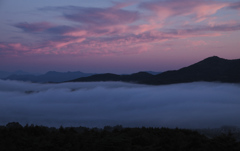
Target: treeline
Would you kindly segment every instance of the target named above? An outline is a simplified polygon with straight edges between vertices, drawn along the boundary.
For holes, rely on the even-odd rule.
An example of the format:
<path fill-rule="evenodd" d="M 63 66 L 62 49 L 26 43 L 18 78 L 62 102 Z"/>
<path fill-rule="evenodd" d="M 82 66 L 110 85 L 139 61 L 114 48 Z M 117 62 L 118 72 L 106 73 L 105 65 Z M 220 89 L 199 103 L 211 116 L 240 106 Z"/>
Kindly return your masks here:
<path fill-rule="evenodd" d="M 73 151 L 77 150 L 82 151 L 130 151 L 134 150 L 139 151 L 153 151 L 157 150 L 162 151 L 209 151 L 223 151 L 227 150 L 236 151 L 240 151 L 240 143 L 230 134 L 224 134 L 211 138 L 205 136 L 200 134 L 196 131 L 184 129 L 154 128 L 124 128 L 121 126 L 117 126 L 113 127 L 107 126 L 102 129 L 97 128 L 75 127 L 70 127 L 50 128 L 42 126 L 32 125 L 27 125 L 23 126 L 18 123 L 10 123 L 5 126 L 0 126 L 0 151 L 16 151 L 14 150 L 22 151 L 45 151 L 49 150 L 66 151 Z"/>

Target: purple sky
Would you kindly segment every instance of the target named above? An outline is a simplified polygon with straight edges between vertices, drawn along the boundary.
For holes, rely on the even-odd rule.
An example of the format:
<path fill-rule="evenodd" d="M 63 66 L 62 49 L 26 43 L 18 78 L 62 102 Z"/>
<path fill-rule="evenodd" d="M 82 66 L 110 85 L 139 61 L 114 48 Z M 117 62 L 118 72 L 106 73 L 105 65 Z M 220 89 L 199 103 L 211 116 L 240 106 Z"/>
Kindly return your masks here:
<path fill-rule="evenodd" d="M 177 69 L 199 61 L 207 57 L 215 55 L 227 59 L 235 59 L 240 58 L 240 0 L 143 0 L 90 0 L 86 1 L 72 0 L 20 0 L 0 0 L 0 70 L 11 71 L 20 69 L 32 72 L 45 72 L 50 70 L 63 71 L 103 72 L 126 73 L 131 73 L 145 70 L 162 71 L 173 69 Z"/>

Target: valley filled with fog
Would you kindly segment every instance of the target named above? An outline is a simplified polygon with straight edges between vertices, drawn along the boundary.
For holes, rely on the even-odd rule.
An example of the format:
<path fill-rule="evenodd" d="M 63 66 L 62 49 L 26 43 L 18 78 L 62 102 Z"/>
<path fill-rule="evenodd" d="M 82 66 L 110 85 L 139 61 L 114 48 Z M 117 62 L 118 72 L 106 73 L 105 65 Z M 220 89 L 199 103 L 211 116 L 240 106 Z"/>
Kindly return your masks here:
<path fill-rule="evenodd" d="M 155 86 L 116 82 L 89 82 L 50 84 L 42 84 L 14 81 L 0 80 L 0 125 L 4 125 L 10 122 L 18 122 L 23 125 L 27 124 L 34 124 L 48 126 L 77 126 L 98 127 L 120 125 L 127 127 L 166 127 L 173 128 L 177 127 L 182 128 L 213 128 L 225 125 L 231 125 L 240 127 L 240 93 L 240 84 L 235 84 L 200 82 L 178 84 Z"/>

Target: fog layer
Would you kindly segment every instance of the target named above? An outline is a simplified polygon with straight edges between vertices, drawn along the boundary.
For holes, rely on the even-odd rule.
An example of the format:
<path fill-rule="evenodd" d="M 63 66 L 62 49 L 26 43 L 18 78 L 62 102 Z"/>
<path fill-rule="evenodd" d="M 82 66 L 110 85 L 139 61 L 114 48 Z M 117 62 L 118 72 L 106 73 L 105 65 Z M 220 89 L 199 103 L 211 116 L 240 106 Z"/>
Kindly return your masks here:
<path fill-rule="evenodd" d="M 12 81 L 6 81 L 0 80 L 0 125 L 4 125 L 10 122 L 19 122 L 24 125 L 27 124 L 35 124 L 47 126 L 76 126 L 101 127 L 108 125 L 115 125 L 120 124 L 124 126 L 137 127 L 146 126 L 161 127 L 163 126 L 173 128 L 177 127 L 184 128 L 206 128 L 219 127 L 223 125 L 229 125 L 240 126 L 240 85 L 236 84 L 211 83 L 203 82 L 157 86 L 153 86 L 141 85 L 117 82 L 102 82 L 80 83 L 46 84 L 40 84 Z"/>

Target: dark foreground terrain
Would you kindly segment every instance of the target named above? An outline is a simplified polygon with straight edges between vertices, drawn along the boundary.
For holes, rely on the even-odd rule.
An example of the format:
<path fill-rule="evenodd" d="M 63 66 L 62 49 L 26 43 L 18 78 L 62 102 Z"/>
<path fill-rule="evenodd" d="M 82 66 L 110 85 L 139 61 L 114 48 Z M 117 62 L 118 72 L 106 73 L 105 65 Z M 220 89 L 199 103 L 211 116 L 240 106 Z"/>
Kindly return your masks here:
<path fill-rule="evenodd" d="M 18 123 L 10 123 L 5 126 L 0 126 L 0 151 L 22 150 L 26 151 L 55 150 L 61 151 L 66 150 L 73 151 L 77 150 L 86 151 L 113 151 L 117 150 L 122 151 L 141 150 L 145 151 L 158 150 L 163 151 L 167 150 L 188 151 L 192 150 L 195 151 L 232 151 L 240 151 L 240 143 L 230 134 L 223 134 L 216 136 L 210 138 L 195 131 L 183 129 L 155 128 L 124 128 L 121 126 L 117 126 L 113 127 L 107 126 L 102 129 L 94 128 L 91 129 L 83 127 L 65 128 L 61 127 L 57 129 L 55 128 L 50 128 L 42 126 L 27 125 L 23 127 Z"/>

